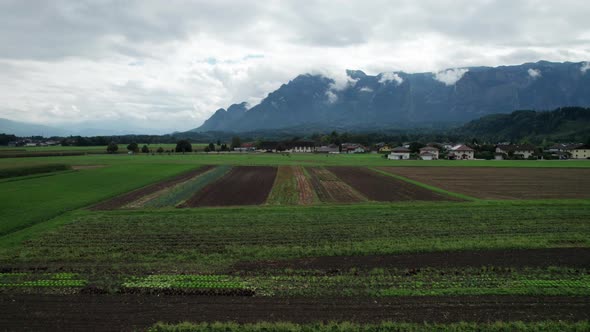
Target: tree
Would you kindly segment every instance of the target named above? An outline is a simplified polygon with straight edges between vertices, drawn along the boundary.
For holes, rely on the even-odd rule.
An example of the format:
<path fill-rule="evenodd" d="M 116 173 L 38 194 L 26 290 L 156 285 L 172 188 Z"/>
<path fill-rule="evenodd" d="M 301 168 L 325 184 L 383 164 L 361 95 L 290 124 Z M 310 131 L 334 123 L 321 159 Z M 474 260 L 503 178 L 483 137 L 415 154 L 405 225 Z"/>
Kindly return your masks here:
<path fill-rule="evenodd" d="M 193 152 L 191 143 L 187 140 L 181 140 L 179 141 L 178 141 L 176 146 L 175 149 L 176 152 L 183 152 L 181 153 L 189 152 Z"/>
<path fill-rule="evenodd" d="M 237 147 L 241 147 L 241 140 L 239 136 L 234 136 L 233 138 L 232 136 L 231 147 L 232 149 Z"/>
<path fill-rule="evenodd" d="M 210 153 L 210 149 L 209 146 L 207 146 L 204 148 L 204 152 L 208 153 L 209 151 Z"/>
<path fill-rule="evenodd" d="M 220 145 L 222 146 L 220 147 L 221 151 L 227 151 L 229 150 L 226 144 L 225 143 Z"/>
<path fill-rule="evenodd" d="M 215 145 L 212 143 L 211 143 L 208 145 L 209 151 L 213 152 L 217 149 L 215 149 Z"/>
<path fill-rule="evenodd" d="M 141 150 L 143 154 L 144 153 L 149 153 L 150 151 L 148 146 L 146 145 L 144 145 Z"/>
<path fill-rule="evenodd" d="M 217 144 L 215 145 L 220 146 L 221 144 L 221 143 L 219 139 L 217 140 Z"/>
<path fill-rule="evenodd" d="M 118 150 L 118 145 L 114 142 L 110 142 L 107 147 L 107 152 L 112 154 L 117 152 Z"/>
<path fill-rule="evenodd" d="M 157 150 L 158 153 L 160 154 L 164 152 L 164 149 L 161 147 L 160 146 Z"/>
<path fill-rule="evenodd" d="M 139 151 L 139 148 L 137 143 L 133 142 L 134 143 L 129 144 L 127 147 L 128 150 L 132 152 L 136 152 Z"/>

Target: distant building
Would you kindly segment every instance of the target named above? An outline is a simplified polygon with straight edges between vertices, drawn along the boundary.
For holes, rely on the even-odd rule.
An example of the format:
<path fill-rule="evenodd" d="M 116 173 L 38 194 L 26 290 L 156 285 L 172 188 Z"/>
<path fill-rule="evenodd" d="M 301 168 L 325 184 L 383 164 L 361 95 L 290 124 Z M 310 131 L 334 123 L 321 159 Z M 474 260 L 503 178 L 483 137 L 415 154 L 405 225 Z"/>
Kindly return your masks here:
<path fill-rule="evenodd" d="M 590 159 L 590 146 L 589 144 L 585 144 L 572 149 L 571 151 L 571 155 L 573 159 Z"/>
<path fill-rule="evenodd" d="M 428 146 L 420 149 L 420 158 L 424 160 L 435 160 L 439 159 L 439 150 L 434 147 Z"/>
<path fill-rule="evenodd" d="M 388 155 L 388 159 L 393 160 L 405 160 L 410 159 L 410 156 L 411 150 L 402 146 L 392 149 L 392 150 L 390 154 Z"/>
<path fill-rule="evenodd" d="M 503 159 L 507 156 L 516 156 L 524 159 L 528 159 L 529 157 L 533 156 L 535 151 L 535 147 L 531 145 L 522 145 L 504 144 L 500 144 L 502 145 L 497 145 L 495 150 L 496 154 L 496 159 Z"/>
<path fill-rule="evenodd" d="M 474 150 L 467 146 L 462 144 L 455 146 L 451 148 L 449 154 L 448 153 L 449 159 L 466 160 L 473 160 L 474 158 Z"/>
<path fill-rule="evenodd" d="M 360 144 L 354 143 L 343 143 L 342 146 L 341 153 L 365 153 L 367 150 L 367 148 L 366 148 Z"/>
<path fill-rule="evenodd" d="M 314 142 L 310 141 L 292 141 L 294 142 L 289 142 L 283 143 L 285 147 L 285 151 L 287 152 L 300 153 L 310 153 L 315 152 L 316 148 Z"/>
<path fill-rule="evenodd" d="M 341 151 L 340 150 L 338 146 L 338 145 L 332 144 L 325 146 L 321 146 L 317 148 L 316 147 L 316 152 L 321 153 L 328 153 L 337 154 Z"/>
<path fill-rule="evenodd" d="M 392 150 L 392 148 L 387 145 L 382 145 L 384 146 L 378 147 L 378 152 L 381 153 L 390 153 Z"/>

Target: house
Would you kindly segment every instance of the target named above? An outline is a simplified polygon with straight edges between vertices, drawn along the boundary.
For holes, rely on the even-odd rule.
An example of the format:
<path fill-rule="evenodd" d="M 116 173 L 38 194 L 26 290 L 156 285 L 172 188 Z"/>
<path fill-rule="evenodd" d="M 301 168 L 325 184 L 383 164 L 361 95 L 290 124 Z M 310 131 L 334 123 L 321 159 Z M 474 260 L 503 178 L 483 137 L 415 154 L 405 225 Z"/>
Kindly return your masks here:
<path fill-rule="evenodd" d="M 410 159 L 410 156 L 411 150 L 402 146 L 392 149 L 392 150 L 390 154 L 388 155 L 388 159 L 395 160 L 405 160 Z"/>
<path fill-rule="evenodd" d="M 570 150 L 571 155 L 573 159 L 590 159 L 590 144 L 585 144 L 580 146 L 579 146 Z"/>
<path fill-rule="evenodd" d="M 473 160 L 474 158 L 474 150 L 467 146 L 462 144 L 455 146 L 451 148 L 448 155 L 449 159 L 466 160 Z"/>
<path fill-rule="evenodd" d="M 579 146 L 583 145 L 582 144 L 576 143 L 556 143 L 550 147 L 545 150 L 544 152 L 550 154 L 552 158 L 559 159 L 568 159 L 572 157 L 571 151 Z"/>
<path fill-rule="evenodd" d="M 315 150 L 317 151 L 315 152 L 321 153 L 325 153 L 336 154 L 340 153 L 339 145 L 331 144 L 329 145 L 325 146 L 321 146 Z"/>
<path fill-rule="evenodd" d="M 260 143 L 258 151 L 263 152 L 275 152 L 280 151 L 279 149 L 281 148 L 279 142 L 271 141 L 264 141 Z"/>
<path fill-rule="evenodd" d="M 386 153 L 386 154 L 391 152 L 392 150 L 392 148 L 387 145 L 382 145 L 384 146 L 378 147 L 378 152 L 381 153 Z"/>
<path fill-rule="evenodd" d="M 359 144 L 355 143 L 343 143 L 342 146 L 341 153 L 364 153 L 368 150 L 365 147 Z"/>
<path fill-rule="evenodd" d="M 256 150 L 255 144 L 250 142 L 248 143 L 242 143 L 240 147 L 234 147 L 233 151 L 246 152 L 252 152 Z"/>
<path fill-rule="evenodd" d="M 504 159 L 509 156 L 512 156 L 524 159 L 527 159 L 533 155 L 535 151 L 535 147 L 531 145 L 521 145 L 505 144 L 501 144 L 496 146 L 495 153 L 496 151 L 496 159 Z"/>
<path fill-rule="evenodd" d="M 439 150 L 434 147 L 428 146 L 420 149 L 420 158 L 423 160 L 435 160 L 439 159 Z"/>

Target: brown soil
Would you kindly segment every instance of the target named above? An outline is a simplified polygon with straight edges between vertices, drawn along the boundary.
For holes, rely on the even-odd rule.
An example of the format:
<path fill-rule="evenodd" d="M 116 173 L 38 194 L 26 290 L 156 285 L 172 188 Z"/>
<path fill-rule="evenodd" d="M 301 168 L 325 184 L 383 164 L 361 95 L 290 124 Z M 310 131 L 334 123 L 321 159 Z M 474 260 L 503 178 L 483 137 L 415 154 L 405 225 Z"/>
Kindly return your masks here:
<path fill-rule="evenodd" d="M 246 271 L 276 269 L 301 269 L 325 271 L 347 271 L 353 268 L 365 269 L 382 268 L 412 269 L 429 267 L 438 268 L 454 268 L 471 267 L 478 268 L 483 266 L 504 267 L 538 267 L 561 266 L 585 268 L 590 268 L 590 248 L 555 248 L 553 249 L 529 249 L 470 251 L 436 252 L 387 255 L 352 256 L 331 256 L 275 261 L 243 262 L 235 265 L 231 270 L 238 271 Z"/>
<path fill-rule="evenodd" d="M 82 170 L 91 169 L 102 168 L 106 166 L 107 165 L 74 165 L 70 167 L 74 170 Z"/>
<path fill-rule="evenodd" d="M 263 204 L 266 200 L 272 188 L 277 172 L 277 168 L 268 166 L 240 166 L 232 168 L 230 172 L 220 179 L 210 184 L 197 193 L 187 201 L 185 205 L 189 207 L 210 206 L 256 205 Z"/>
<path fill-rule="evenodd" d="M 320 200 L 323 202 L 336 203 L 352 203 L 364 201 L 367 199 L 361 195 L 326 169 L 321 167 L 308 167 L 307 169 L 311 178 L 311 183 Z"/>
<path fill-rule="evenodd" d="M 208 296 L 98 295 L 8 295 L 0 297 L 0 326 L 5 330 L 64 331 L 120 331 L 143 330 L 159 321 L 174 323 L 185 321 L 199 322 L 206 321 L 232 321 L 241 323 L 262 321 L 290 321 L 298 323 L 307 323 L 317 321 L 336 321 L 373 322 L 386 321 L 423 322 L 455 322 L 462 321 L 479 322 L 517 320 L 527 321 L 558 320 L 578 321 L 590 319 L 590 298 L 584 297 L 477 296 L 429 297 L 353 298 L 332 298 L 324 299 L 302 298 L 281 298 Z"/>
<path fill-rule="evenodd" d="M 314 192 L 311 184 L 309 180 L 305 174 L 303 168 L 300 166 L 293 166 L 293 173 L 295 177 L 299 191 L 299 205 L 308 205 L 313 204 L 314 200 Z"/>
<path fill-rule="evenodd" d="M 482 199 L 553 199 L 576 198 L 590 198 L 590 169 L 556 168 L 500 168 L 478 167 L 380 167 L 380 169 L 453 192 L 460 193 Z"/>
<path fill-rule="evenodd" d="M 349 185 L 373 201 L 426 201 L 457 200 L 448 196 L 439 194 L 429 190 L 376 172 L 366 168 L 356 167 L 328 167 L 329 170 Z"/>
<path fill-rule="evenodd" d="M 167 180 L 146 186 L 137 190 L 126 193 L 93 206 L 89 209 L 94 210 L 111 210 L 120 208 L 141 198 L 147 195 L 149 195 L 164 189 L 181 183 L 201 174 L 213 168 L 215 166 L 203 166 L 176 176 Z"/>

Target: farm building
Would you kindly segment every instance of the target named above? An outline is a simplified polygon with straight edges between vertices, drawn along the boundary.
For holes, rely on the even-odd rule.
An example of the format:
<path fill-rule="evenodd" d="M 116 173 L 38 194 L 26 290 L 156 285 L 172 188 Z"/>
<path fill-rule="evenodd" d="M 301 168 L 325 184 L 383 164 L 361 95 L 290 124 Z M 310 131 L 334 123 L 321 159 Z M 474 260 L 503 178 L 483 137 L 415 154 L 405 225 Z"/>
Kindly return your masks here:
<path fill-rule="evenodd" d="M 556 143 L 544 151 L 545 153 L 549 153 L 553 158 L 560 159 L 567 159 L 571 158 L 571 150 L 572 150 L 583 144 L 573 143 Z"/>
<path fill-rule="evenodd" d="M 454 146 L 450 150 L 449 155 L 449 159 L 466 160 L 473 160 L 474 158 L 474 150 L 467 146 L 462 144 Z"/>
<path fill-rule="evenodd" d="M 336 153 L 336 154 L 340 152 L 339 146 L 334 144 L 331 144 L 327 146 L 321 146 L 315 150 L 317 151 L 315 152 L 322 153 Z"/>
<path fill-rule="evenodd" d="M 255 144 L 253 143 L 244 143 L 239 147 L 234 147 L 233 151 L 246 152 L 251 152 L 256 150 Z"/>
<path fill-rule="evenodd" d="M 316 148 L 315 147 L 315 143 L 310 141 L 295 141 L 293 142 L 285 142 L 284 144 L 286 149 L 285 150 L 286 152 L 301 153 L 308 153 L 315 152 Z"/>
<path fill-rule="evenodd" d="M 496 159 L 504 159 L 508 156 L 518 156 L 524 159 L 526 159 L 533 155 L 535 150 L 535 147 L 531 145 L 517 145 L 509 144 L 507 145 L 497 145 L 495 150 L 496 154 Z"/>
<path fill-rule="evenodd" d="M 572 158 L 575 159 L 589 159 L 590 157 L 590 144 L 586 144 L 577 147 L 570 150 Z"/>
<path fill-rule="evenodd" d="M 424 160 L 437 160 L 439 157 L 439 150 L 434 147 L 428 146 L 420 149 L 420 158 Z"/>
<path fill-rule="evenodd" d="M 411 151 L 407 148 L 401 146 L 393 149 L 392 148 L 392 152 L 388 155 L 388 159 L 395 160 L 405 160 L 410 159 L 410 155 Z"/>

